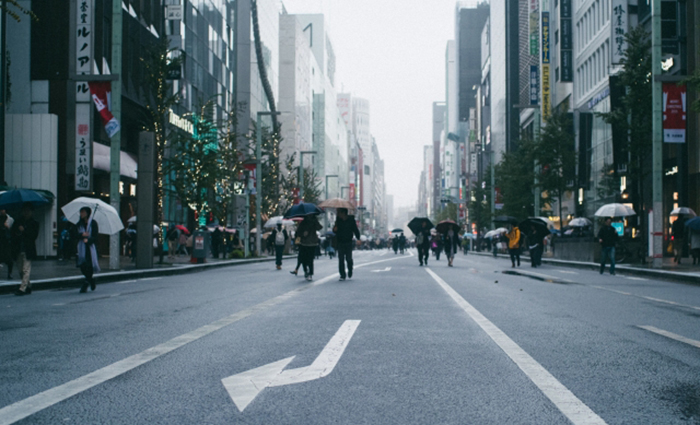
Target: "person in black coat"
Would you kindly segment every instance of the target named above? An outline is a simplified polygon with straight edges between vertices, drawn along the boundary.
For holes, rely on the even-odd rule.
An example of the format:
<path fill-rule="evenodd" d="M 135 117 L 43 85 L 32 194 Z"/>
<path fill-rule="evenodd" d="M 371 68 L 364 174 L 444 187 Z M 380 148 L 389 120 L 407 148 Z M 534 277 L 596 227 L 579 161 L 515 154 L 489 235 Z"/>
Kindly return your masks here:
<path fill-rule="evenodd" d="M 610 258 L 610 274 L 615 276 L 615 247 L 619 237 L 616 229 L 611 226 L 612 218 L 605 218 L 605 224 L 599 231 L 598 236 L 599 242 L 601 245 L 601 255 L 600 274 L 603 274 L 605 269 L 606 259 Z"/>
<path fill-rule="evenodd" d="M 37 252 L 35 243 L 39 233 L 39 223 L 33 217 L 33 206 L 29 203 L 25 203 L 22 208 L 21 216 L 13 223 L 11 230 L 11 242 L 12 256 L 18 264 L 22 280 L 21 285 L 14 295 L 26 295 L 31 294 L 32 290 L 30 284 L 31 263 L 37 256 Z"/>
<path fill-rule="evenodd" d="M 346 280 L 346 270 L 345 265 L 347 262 L 347 277 L 352 279 L 353 271 L 353 260 L 352 256 L 353 242 L 353 236 L 359 240 L 360 238 L 360 233 L 353 216 L 349 216 L 347 209 L 339 208 L 337 211 L 337 217 L 333 229 L 337 243 L 337 249 L 339 265 L 340 281 Z"/>
<path fill-rule="evenodd" d="M 443 244 L 445 252 L 448 262 L 448 267 L 453 267 L 453 262 L 455 253 L 459 248 L 459 235 L 453 228 L 444 233 L 443 238 Z"/>
<path fill-rule="evenodd" d="M 418 252 L 419 262 L 420 266 L 428 265 L 428 260 L 430 252 L 431 236 L 430 231 L 427 226 L 427 222 L 424 221 L 422 224 L 422 228 L 416 236 L 416 245 Z"/>
<path fill-rule="evenodd" d="M 8 270 L 7 275 L 7 279 L 10 280 L 13 268 L 13 261 L 11 253 L 10 236 L 11 218 L 6 214 L 5 210 L 0 210 L 0 263 L 6 263 Z"/>
<path fill-rule="evenodd" d="M 78 230 L 79 236 L 77 249 L 78 251 L 78 259 L 77 264 L 86 279 L 79 292 L 83 293 L 87 292 L 88 284 L 93 292 L 96 288 L 96 283 L 93 277 L 94 273 L 100 271 L 97 253 L 95 243 L 99 232 L 97 223 L 91 219 L 92 210 L 88 207 L 84 207 L 80 209 L 80 220 L 78 223 Z"/>
<path fill-rule="evenodd" d="M 281 270 L 284 250 L 287 240 L 288 242 L 289 236 L 287 230 L 283 228 L 282 224 L 278 223 L 276 227 L 268 237 L 267 240 L 269 244 L 274 244 L 274 247 L 276 259 L 276 266 L 277 270 Z"/>

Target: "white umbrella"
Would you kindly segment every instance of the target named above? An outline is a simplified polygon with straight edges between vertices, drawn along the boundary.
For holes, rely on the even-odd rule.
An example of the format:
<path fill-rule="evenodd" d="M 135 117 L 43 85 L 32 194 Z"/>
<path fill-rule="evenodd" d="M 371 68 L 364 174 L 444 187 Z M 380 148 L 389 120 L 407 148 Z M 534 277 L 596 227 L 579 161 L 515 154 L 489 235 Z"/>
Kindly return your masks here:
<path fill-rule="evenodd" d="M 623 204 L 614 203 L 604 205 L 597 210 L 594 215 L 597 217 L 623 217 L 636 215 L 635 211 L 631 208 Z"/>
<path fill-rule="evenodd" d="M 509 231 L 505 228 L 497 228 L 499 229 L 492 230 L 488 232 L 484 235 L 484 238 L 490 238 L 503 233 L 507 233 Z"/>
<path fill-rule="evenodd" d="M 543 216 L 539 216 L 538 217 L 534 217 L 546 223 L 547 227 L 555 227 L 555 223 L 548 217 Z"/>
<path fill-rule="evenodd" d="M 130 217 L 127 221 L 128 224 L 131 224 L 136 222 L 137 220 L 137 216 L 134 216 Z"/>
<path fill-rule="evenodd" d="M 579 217 L 572 219 L 568 224 L 569 226 L 574 227 L 584 227 L 591 226 L 593 223 L 588 219 L 584 217 Z"/>
<path fill-rule="evenodd" d="M 263 227 L 268 228 L 272 228 L 276 227 L 280 223 L 284 226 L 292 225 L 296 224 L 291 220 L 284 219 L 283 216 L 277 216 L 271 218 L 265 223 Z"/>
<path fill-rule="evenodd" d="M 696 213 L 691 208 L 687 207 L 678 207 L 673 210 L 670 214 L 671 216 L 686 215 L 690 216 L 691 217 L 695 217 Z"/>
<path fill-rule="evenodd" d="M 85 197 L 78 197 L 61 208 L 67 220 L 75 224 L 80 220 L 80 209 L 84 207 L 92 208 L 92 218 L 98 225 L 99 229 L 99 233 L 110 235 L 116 234 L 124 228 L 118 213 L 114 207 L 98 199 Z"/>
<path fill-rule="evenodd" d="M 360 241 L 364 242 L 368 240 L 368 237 L 364 235 L 362 235 L 361 234 Z"/>

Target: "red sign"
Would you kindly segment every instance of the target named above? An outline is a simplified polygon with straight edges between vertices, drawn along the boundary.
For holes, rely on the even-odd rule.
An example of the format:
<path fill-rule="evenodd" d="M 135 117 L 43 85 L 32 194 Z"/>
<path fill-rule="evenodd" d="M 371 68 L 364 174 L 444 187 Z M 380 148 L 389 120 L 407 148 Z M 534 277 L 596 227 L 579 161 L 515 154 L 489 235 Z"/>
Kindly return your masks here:
<path fill-rule="evenodd" d="M 674 83 L 663 83 L 663 119 L 664 143 L 686 143 L 686 106 L 687 98 L 685 86 L 680 86 Z"/>
<path fill-rule="evenodd" d="M 111 82 L 98 82 L 94 81 L 88 83 L 94 104 L 101 116 L 107 135 L 111 138 L 120 130 L 120 125 L 116 118 L 112 114 L 110 110 L 111 90 Z"/>
<path fill-rule="evenodd" d="M 356 207 L 356 202 L 355 204 L 356 198 L 355 199 L 356 194 L 356 190 L 355 185 L 354 183 L 350 183 L 349 186 L 349 199 Z"/>

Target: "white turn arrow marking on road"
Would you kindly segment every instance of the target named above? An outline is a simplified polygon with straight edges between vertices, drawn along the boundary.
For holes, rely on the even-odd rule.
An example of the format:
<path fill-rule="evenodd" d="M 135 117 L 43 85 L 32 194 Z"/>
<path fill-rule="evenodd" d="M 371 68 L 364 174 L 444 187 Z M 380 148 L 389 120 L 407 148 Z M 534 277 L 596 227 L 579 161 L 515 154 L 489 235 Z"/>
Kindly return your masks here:
<path fill-rule="evenodd" d="M 371 272 L 387 272 L 391 270 L 393 268 L 389 267 L 388 267 L 383 270 L 374 270 Z"/>
<path fill-rule="evenodd" d="M 320 379 L 330 374 L 336 365 L 360 323 L 360 320 L 346 320 L 310 366 L 287 370 L 283 369 L 296 357 L 294 356 L 253 369 L 222 379 L 223 384 L 233 401 L 241 412 L 253 401 L 258 394 L 266 388 L 293 384 Z"/>

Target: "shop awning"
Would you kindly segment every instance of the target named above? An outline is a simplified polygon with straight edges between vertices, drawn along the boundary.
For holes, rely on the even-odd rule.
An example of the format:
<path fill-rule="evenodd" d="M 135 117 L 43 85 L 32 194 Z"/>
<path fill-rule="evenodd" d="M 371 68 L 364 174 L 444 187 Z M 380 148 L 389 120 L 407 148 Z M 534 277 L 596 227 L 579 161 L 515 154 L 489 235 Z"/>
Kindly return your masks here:
<path fill-rule="evenodd" d="M 99 170 L 110 172 L 110 147 L 93 141 L 93 168 Z M 137 179 L 137 174 L 138 164 L 136 156 L 126 152 L 122 151 L 120 153 L 120 172 L 121 176 L 133 179 Z"/>

